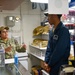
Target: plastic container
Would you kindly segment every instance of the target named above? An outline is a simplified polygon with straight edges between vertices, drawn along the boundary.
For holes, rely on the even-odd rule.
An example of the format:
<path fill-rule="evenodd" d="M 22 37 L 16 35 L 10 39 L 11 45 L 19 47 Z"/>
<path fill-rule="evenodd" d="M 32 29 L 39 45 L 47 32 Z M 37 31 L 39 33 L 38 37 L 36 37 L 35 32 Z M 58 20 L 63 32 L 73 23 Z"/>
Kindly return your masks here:
<path fill-rule="evenodd" d="M 0 67 L 5 67 L 5 52 L 4 48 L 0 43 Z"/>
<path fill-rule="evenodd" d="M 18 66 L 18 56 L 19 55 L 15 54 L 14 59 L 14 63 L 16 66 L 17 68 Z"/>

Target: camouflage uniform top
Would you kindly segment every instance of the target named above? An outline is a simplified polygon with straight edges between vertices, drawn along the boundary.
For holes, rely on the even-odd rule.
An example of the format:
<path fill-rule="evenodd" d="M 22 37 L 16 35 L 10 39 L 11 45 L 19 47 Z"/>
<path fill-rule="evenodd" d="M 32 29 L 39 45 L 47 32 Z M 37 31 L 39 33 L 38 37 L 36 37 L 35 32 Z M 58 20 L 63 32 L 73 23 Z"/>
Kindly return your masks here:
<path fill-rule="evenodd" d="M 24 48 L 20 48 L 22 47 L 17 43 L 16 43 L 14 39 L 7 39 L 6 41 L 1 39 L 0 37 L 0 44 L 5 48 L 6 48 L 10 46 L 12 47 L 11 51 L 6 53 L 5 52 L 5 56 L 6 60 L 8 58 L 13 58 L 15 53 L 15 51 L 21 52 L 25 52 L 25 49 Z"/>

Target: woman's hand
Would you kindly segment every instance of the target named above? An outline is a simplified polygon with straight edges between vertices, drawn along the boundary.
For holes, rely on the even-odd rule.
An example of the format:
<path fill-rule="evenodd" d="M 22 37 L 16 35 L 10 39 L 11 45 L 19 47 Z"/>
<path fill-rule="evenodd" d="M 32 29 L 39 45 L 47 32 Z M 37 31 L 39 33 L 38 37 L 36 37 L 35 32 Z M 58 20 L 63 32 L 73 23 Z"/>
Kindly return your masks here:
<path fill-rule="evenodd" d="M 26 45 L 24 44 L 23 43 L 22 48 L 24 48 L 26 51 Z"/>

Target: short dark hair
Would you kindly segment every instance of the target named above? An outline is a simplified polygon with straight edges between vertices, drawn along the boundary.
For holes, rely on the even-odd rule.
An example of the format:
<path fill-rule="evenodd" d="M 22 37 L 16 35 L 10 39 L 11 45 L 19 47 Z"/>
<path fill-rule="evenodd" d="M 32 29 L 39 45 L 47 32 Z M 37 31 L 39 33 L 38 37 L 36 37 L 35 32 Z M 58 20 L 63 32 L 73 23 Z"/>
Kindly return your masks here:
<path fill-rule="evenodd" d="M 0 33 L 1 35 L 1 30 Z"/>
<path fill-rule="evenodd" d="M 58 15 L 57 15 L 59 19 L 60 19 L 62 15 L 60 14 Z"/>

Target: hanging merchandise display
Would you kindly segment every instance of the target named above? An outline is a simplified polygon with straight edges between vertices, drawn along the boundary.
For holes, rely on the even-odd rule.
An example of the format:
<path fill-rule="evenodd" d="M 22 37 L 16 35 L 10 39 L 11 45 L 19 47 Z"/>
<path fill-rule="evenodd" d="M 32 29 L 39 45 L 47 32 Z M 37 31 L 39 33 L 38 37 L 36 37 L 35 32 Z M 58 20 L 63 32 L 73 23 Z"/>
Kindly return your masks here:
<path fill-rule="evenodd" d="M 5 25 L 9 27 L 11 27 L 15 26 L 15 17 L 13 16 L 6 16 L 5 19 Z"/>

